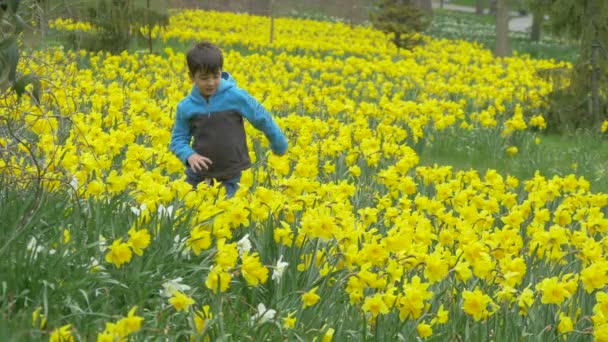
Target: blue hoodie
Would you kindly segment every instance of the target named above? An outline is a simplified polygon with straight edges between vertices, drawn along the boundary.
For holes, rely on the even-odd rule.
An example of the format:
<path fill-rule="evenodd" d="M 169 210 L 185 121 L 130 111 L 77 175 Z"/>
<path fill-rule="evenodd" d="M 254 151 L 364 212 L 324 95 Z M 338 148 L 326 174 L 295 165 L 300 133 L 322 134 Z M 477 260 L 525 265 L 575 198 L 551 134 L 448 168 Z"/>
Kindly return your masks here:
<path fill-rule="evenodd" d="M 211 159 L 212 164 L 209 170 L 203 170 L 199 174 L 204 177 L 220 177 L 231 176 L 251 166 L 246 139 L 243 121 L 243 117 L 249 121 L 255 128 L 262 131 L 269 141 L 273 153 L 280 155 L 284 154 L 288 147 L 288 141 L 281 130 L 264 107 L 244 90 L 238 87 L 229 73 L 223 72 L 218 90 L 207 100 L 201 95 L 197 86 L 193 85 L 191 93 L 179 102 L 171 139 L 170 150 L 189 168 L 187 160 L 192 154 L 197 153 Z M 190 143 L 193 137 L 192 146 Z"/>

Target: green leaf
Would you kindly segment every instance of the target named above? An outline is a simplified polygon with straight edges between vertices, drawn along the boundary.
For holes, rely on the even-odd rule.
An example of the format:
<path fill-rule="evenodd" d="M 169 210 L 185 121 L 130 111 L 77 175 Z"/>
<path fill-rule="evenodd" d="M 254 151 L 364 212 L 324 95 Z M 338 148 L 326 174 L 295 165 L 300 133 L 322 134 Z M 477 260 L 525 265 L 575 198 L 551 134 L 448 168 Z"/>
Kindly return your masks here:
<path fill-rule="evenodd" d="M 15 43 L 9 46 L 9 48 L 5 51 L 8 63 L 7 67 L 9 68 L 8 79 L 12 82 L 15 80 L 16 76 L 16 71 L 19 59 L 18 45 L 16 41 L 15 42 Z"/>
<path fill-rule="evenodd" d="M 17 41 L 15 37 L 10 37 L 0 43 L 0 82 L 7 78 L 11 82 L 15 80 L 17 66 L 19 57 L 18 50 L 18 46 Z"/>
<path fill-rule="evenodd" d="M 14 16 L 15 24 L 15 30 L 14 34 L 17 35 L 21 33 L 27 26 L 26 22 L 18 15 L 16 15 Z"/>
<path fill-rule="evenodd" d="M 20 3 L 20 0 L 9 0 L 9 3 L 8 3 L 10 11 L 13 13 L 17 13 L 18 8 Z"/>
<path fill-rule="evenodd" d="M 1 41 L 0 44 L 0 52 L 1 52 L 9 48 L 9 46 L 14 45 L 12 44 L 17 44 L 17 41 L 15 37 L 13 36 Z"/>
<path fill-rule="evenodd" d="M 41 84 L 39 78 L 34 74 L 28 74 L 16 80 L 13 84 L 13 88 L 20 98 L 25 92 L 26 85 L 33 84 L 34 87 L 32 92 L 32 96 L 35 101 L 39 103 L 41 95 Z"/>

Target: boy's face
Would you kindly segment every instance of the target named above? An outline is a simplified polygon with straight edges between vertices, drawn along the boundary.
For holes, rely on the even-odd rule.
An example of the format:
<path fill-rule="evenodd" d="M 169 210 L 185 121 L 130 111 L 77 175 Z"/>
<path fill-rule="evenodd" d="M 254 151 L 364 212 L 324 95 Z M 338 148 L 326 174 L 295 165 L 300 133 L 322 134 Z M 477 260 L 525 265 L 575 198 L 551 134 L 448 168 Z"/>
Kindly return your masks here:
<path fill-rule="evenodd" d="M 207 98 L 213 95 L 218 89 L 220 84 L 221 78 L 221 70 L 213 72 L 204 72 L 199 70 L 194 74 L 190 74 L 190 78 L 197 86 L 201 95 Z"/>

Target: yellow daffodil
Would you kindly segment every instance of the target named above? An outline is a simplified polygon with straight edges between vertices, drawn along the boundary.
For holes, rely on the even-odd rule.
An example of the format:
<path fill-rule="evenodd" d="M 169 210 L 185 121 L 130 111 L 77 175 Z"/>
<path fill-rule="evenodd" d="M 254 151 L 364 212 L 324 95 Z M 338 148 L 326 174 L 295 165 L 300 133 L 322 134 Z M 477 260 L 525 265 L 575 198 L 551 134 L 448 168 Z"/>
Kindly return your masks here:
<path fill-rule="evenodd" d="M 473 291 L 465 290 L 462 295 L 464 301 L 462 307 L 464 312 L 470 315 L 477 321 L 484 320 L 494 312 L 488 309 L 493 303 L 492 299 L 477 288 Z"/>
<path fill-rule="evenodd" d="M 223 292 L 227 291 L 230 286 L 230 282 L 232 278 L 231 274 L 224 271 L 219 267 L 213 267 L 210 271 L 206 279 L 205 283 L 206 287 L 216 293 L 218 292 Z"/>
<path fill-rule="evenodd" d="M 204 305 L 206 306 L 203 306 L 202 310 L 197 310 L 194 314 L 194 320 L 197 333 L 201 334 L 203 331 L 206 325 L 206 321 L 213 318 L 213 315 L 211 314 L 209 305 Z"/>
<path fill-rule="evenodd" d="M 121 239 L 116 239 L 109 248 L 109 250 L 106 255 L 105 258 L 108 263 L 113 263 L 118 269 L 122 265 L 129 262 L 132 257 L 132 253 L 128 243 L 123 243 Z"/>
<path fill-rule="evenodd" d="M 178 311 L 186 311 L 191 305 L 195 303 L 193 299 L 179 291 L 175 291 L 172 297 L 168 300 L 170 304 L 172 304 L 174 308 Z"/>
<path fill-rule="evenodd" d="M 567 298 L 571 296 L 571 295 L 567 290 L 564 284 L 560 282 L 557 277 L 550 277 L 544 279 L 536 285 L 536 289 L 542 293 L 541 302 L 544 304 L 560 304 Z"/>
<path fill-rule="evenodd" d="M 150 234 L 146 229 L 142 229 L 136 230 L 135 228 L 131 228 L 128 233 L 130 237 L 127 243 L 132 249 L 134 253 L 140 256 L 143 255 L 143 250 L 149 245 L 151 238 Z"/>
<path fill-rule="evenodd" d="M 303 304 L 303 308 L 304 308 L 315 305 L 319 300 L 320 296 L 316 294 L 316 290 L 318 289 L 318 286 L 313 288 L 307 292 L 303 294 L 302 293 L 301 299 Z"/>
<path fill-rule="evenodd" d="M 513 156 L 517 154 L 519 151 L 517 147 L 515 146 L 510 146 L 506 149 L 506 153 L 510 156 Z"/>
<path fill-rule="evenodd" d="M 333 337 L 335 332 L 335 329 L 333 328 L 328 328 L 322 337 L 321 342 L 329 342 L 333 341 Z"/>
<path fill-rule="evenodd" d="M 377 293 L 372 296 L 366 297 L 362 307 L 362 311 L 371 313 L 372 317 L 376 317 L 379 314 L 386 314 L 389 312 L 389 308 L 386 304 L 384 300 L 382 294 Z"/>
<path fill-rule="evenodd" d="M 261 283 L 262 285 L 267 281 L 269 272 L 267 268 L 260 262 L 258 253 L 247 253 L 243 255 L 242 262 L 241 271 L 245 279 L 250 286 L 256 286 Z"/>
<path fill-rule="evenodd" d="M 63 342 L 65 341 L 69 342 L 73 342 L 74 341 L 74 337 L 72 335 L 72 328 L 70 324 L 68 324 L 63 326 L 52 331 L 49 340 L 51 342 Z"/>
<path fill-rule="evenodd" d="M 285 317 L 283 317 L 283 327 L 287 329 L 293 329 L 295 326 L 296 321 L 296 317 L 294 317 L 295 313 L 296 312 L 291 312 Z"/>
<path fill-rule="evenodd" d="M 137 306 L 134 306 L 128 313 L 127 317 L 120 319 L 116 324 L 117 329 L 121 336 L 126 336 L 133 333 L 139 331 L 142 325 L 144 319 L 140 316 L 135 315 L 136 309 L 137 311 Z"/>
<path fill-rule="evenodd" d="M 424 322 L 422 322 L 417 325 L 416 329 L 420 337 L 425 338 L 429 337 L 433 334 L 432 327 L 431 325 Z"/>
<path fill-rule="evenodd" d="M 562 312 L 560 312 L 559 315 L 559 323 L 557 329 L 559 333 L 567 333 L 572 331 L 574 326 L 572 321 L 571 318 Z"/>

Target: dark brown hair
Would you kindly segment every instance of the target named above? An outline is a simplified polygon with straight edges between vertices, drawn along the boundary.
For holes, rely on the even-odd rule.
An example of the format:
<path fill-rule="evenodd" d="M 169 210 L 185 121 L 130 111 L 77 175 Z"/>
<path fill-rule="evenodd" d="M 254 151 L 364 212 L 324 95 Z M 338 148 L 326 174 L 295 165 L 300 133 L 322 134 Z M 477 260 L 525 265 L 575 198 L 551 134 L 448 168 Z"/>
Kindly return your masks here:
<path fill-rule="evenodd" d="M 221 71 L 223 68 L 223 56 L 221 50 L 215 45 L 207 41 L 204 41 L 197 44 L 188 51 L 186 58 L 189 71 L 191 75 L 195 75 L 199 71 L 203 73 L 215 73 Z"/>

